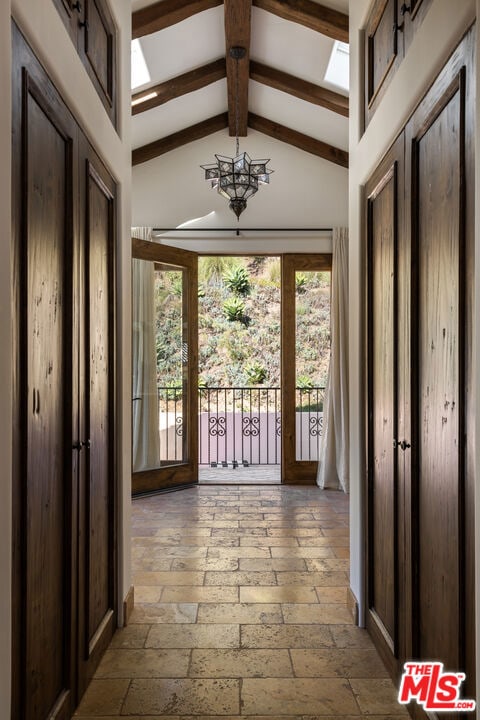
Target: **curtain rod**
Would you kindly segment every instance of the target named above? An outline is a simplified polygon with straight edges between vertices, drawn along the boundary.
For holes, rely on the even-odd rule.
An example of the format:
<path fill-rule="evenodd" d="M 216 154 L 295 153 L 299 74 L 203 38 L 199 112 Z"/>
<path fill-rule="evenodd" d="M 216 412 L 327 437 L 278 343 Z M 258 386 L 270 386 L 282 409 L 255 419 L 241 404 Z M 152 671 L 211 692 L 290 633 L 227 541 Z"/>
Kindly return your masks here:
<path fill-rule="evenodd" d="M 222 232 L 230 232 L 235 233 L 238 238 L 241 232 L 254 232 L 258 233 L 269 232 L 281 233 L 304 232 L 332 232 L 333 228 L 328 228 L 262 228 L 152 228 L 152 232 L 157 233 L 188 232 L 192 233 L 201 232 L 215 233 Z"/>

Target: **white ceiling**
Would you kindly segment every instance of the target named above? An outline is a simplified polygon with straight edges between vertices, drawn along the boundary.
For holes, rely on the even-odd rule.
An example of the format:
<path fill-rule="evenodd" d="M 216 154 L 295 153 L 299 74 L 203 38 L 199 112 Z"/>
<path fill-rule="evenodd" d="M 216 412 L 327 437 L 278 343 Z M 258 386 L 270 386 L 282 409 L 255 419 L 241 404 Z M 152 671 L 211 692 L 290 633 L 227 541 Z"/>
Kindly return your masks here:
<path fill-rule="evenodd" d="M 135 89 L 135 93 L 225 56 L 224 9 L 222 5 L 193 16 L 161 31 L 141 38 L 140 42 L 151 77 L 151 82 Z M 344 92 L 324 81 L 324 76 L 334 44 L 333 40 L 296 23 L 287 21 L 263 10 L 252 7 L 250 58 L 269 66 L 343 94 Z M 348 148 L 348 119 L 333 112 L 250 80 L 249 87 L 249 111 L 344 150 Z M 226 80 L 221 80 L 201 89 L 134 116 L 132 120 L 132 147 L 137 148 L 218 114 L 227 111 L 227 91 Z M 348 13 L 348 0 L 321 0 L 320 4 Z M 132 9 L 137 10 L 153 3 L 146 0 L 132 0 Z"/>

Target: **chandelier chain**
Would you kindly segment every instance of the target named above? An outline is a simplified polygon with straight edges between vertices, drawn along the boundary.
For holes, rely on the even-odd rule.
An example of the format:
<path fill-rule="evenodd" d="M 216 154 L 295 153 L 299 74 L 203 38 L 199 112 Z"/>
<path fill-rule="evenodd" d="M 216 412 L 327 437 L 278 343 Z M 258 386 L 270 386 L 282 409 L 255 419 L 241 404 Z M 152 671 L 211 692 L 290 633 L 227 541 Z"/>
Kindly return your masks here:
<path fill-rule="evenodd" d="M 240 155 L 239 154 L 239 60 L 237 56 L 236 61 L 236 87 L 235 110 L 235 121 L 236 143 L 236 156 Z"/>

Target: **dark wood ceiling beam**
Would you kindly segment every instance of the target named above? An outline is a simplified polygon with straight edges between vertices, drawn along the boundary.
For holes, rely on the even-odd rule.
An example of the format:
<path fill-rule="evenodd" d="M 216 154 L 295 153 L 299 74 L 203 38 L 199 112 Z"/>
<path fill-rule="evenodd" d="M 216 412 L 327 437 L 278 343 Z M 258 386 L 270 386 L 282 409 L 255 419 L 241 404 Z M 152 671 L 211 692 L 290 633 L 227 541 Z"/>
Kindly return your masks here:
<path fill-rule="evenodd" d="M 296 147 L 304 151 L 315 155 L 343 167 L 348 168 L 348 152 L 340 149 L 321 141 L 249 112 L 248 119 L 248 123 L 249 127 L 262 133 Z"/>
<path fill-rule="evenodd" d="M 253 0 L 253 5 L 276 15 L 284 19 L 301 24 L 326 36 L 348 43 L 349 39 L 349 21 L 348 16 L 338 11 L 328 8 L 310 0 Z"/>
<path fill-rule="evenodd" d="M 251 79 L 278 90 L 285 92 L 305 101 L 318 105 L 337 113 L 348 118 L 349 112 L 349 102 L 348 98 L 340 94 L 296 77 L 258 62 L 250 60 L 250 75 Z"/>
<path fill-rule="evenodd" d="M 184 20 L 202 11 L 216 7 L 223 4 L 223 0 L 159 0 L 158 2 L 132 13 L 132 38 L 138 38 L 159 31 Z"/>
<path fill-rule="evenodd" d="M 146 96 L 152 93 L 156 93 L 156 96 L 138 104 L 132 106 L 132 114 L 134 115 L 156 107 L 176 98 L 204 87 L 214 82 L 226 77 L 226 64 L 225 57 L 215 61 L 154 86 L 136 94 L 132 95 L 132 101 L 137 101 Z"/>
<path fill-rule="evenodd" d="M 148 161 L 193 141 L 200 139 L 225 128 L 228 127 L 228 113 L 223 113 L 206 120 L 136 149 L 132 153 L 132 165 L 137 165 Z"/>
<path fill-rule="evenodd" d="M 236 133 L 236 115 L 238 102 L 238 135 L 244 137 L 247 133 L 248 99 L 249 69 L 249 62 L 251 27 L 251 10 L 252 0 L 225 0 L 225 32 L 229 123 L 229 134 L 233 137 Z M 237 61 L 230 56 L 231 47 L 241 47 L 245 49 L 245 56 Z"/>

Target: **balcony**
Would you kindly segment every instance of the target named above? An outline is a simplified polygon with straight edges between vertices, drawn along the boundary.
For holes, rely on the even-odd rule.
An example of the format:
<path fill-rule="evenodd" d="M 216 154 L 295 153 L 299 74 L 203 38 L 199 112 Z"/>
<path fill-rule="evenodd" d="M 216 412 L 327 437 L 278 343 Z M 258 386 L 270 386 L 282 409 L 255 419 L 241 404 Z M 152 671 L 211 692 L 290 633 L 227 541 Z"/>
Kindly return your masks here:
<path fill-rule="evenodd" d="M 263 465 L 281 465 L 281 389 L 277 387 L 210 387 L 199 389 L 198 433 L 199 437 L 199 466 L 236 468 Z M 296 388 L 296 460 L 314 461 L 318 459 L 323 428 L 324 387 Z M 182 387 L 158 387 L 159 409 L 160 457 L 162 464 L 178 462 L 182 459 L 183 430 L 183 405 Z"/>

